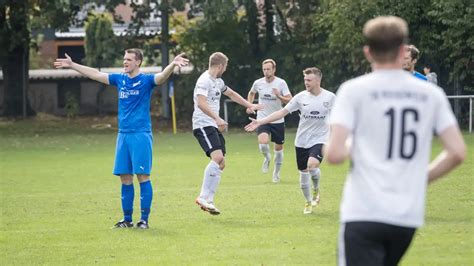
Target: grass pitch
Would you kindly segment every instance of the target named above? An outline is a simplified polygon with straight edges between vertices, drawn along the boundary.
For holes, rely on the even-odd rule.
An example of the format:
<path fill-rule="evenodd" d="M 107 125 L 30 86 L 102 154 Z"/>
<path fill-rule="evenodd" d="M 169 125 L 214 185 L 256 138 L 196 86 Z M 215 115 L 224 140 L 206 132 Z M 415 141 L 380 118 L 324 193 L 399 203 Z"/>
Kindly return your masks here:
<path fill-rule="evenodd" d="M 293 143 L 295 130 L 288 132 L 280 184 L 272 184 L 271 173 L 265 174 L 260 173 L 262 157 L 259 153 L 255 135 L 235 131 L 226 135 L 227 148 L 226 167 L 215 200 L 222 213 L 216 217 L 203 212 L 193 203 L 200 190 L 203 170 L 208 161 L 190 132 L 173 135 L 168 133 L 154 132 L 154 155 L 152 177 L 154 196 L 149 230 L 126 229 L 110 230 L 111 226 L 121 218 L 119 179 L 111 174 L 113 164 L 116 132 L 110 129 L 98 130 L 71 123 L 65 126 L 58 122 L 41 123 L 34 121 L 9 122 L 4 120 L 0 125 L 0 264 L 47 264 L 58 265 L 81 264 L 194 264 L 251 264 L 272 265 L 290 264 L 335 265 L 338 227 L 338 212 L 342 189 L 348 165 L 336 167 L 322 164 L 321 204 L 312 215 L 302 215 L 304 200 L 299 188 Z M 474 135 L 464 134 L 470 152 L 466 162 L 450 175 L 429 187 L 427 204 L 426 225 L 418 231 L 402 265 L 472 265 L 474 258 L 473 216 Z M 139 217 L 139 188 L 135 182 L 135 222 Z M 435 141 L 434 153 L 440 150 L 439 144 Z"/>

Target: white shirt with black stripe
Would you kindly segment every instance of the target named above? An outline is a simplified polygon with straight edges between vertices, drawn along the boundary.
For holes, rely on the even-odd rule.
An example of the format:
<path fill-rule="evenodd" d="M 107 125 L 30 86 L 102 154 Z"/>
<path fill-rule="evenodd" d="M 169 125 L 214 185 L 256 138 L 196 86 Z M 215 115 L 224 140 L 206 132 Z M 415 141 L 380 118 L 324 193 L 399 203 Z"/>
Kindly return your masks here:
<path fill-rule="evenodd" d="M 290 91 L 287 84 L 282 78 L 276 77 L 270 82 L 266 81 L 265 76 L 255 81 L 252 86 L 251 91 L 258 94 L 258 103 L 264 105 L 263 110 L 257 111 L 257 119 L 262 119 L 270 115 L 274 112 L 278 111 L 282 109 L 282 103 L 280 99 L 273 94 L 273 88 L 275 88 L 279 91 L 280 95 L 285 96 L 290 95 Z M 284 118 L 271 122 L 275 124 L 278 123 L 284 123 Z"/>
<path fill-rule="evenodd" d="M 448 127 L 457 123 L 445 94 L 442 89 L 431 83 L 421 80 L 402 70 L 379 70 L 351 80 L 342 84 L 339 89 L 329 123 L 341 125 L 351 131 L 353 142 L 351 153 L 352 166 L 345 183 L 340 213 L 342 222 L 365 221 L 378 222 L 407 227 L 419 227 L 424 223 L 425 197 L 433 131 L 439 133 Z"/>
<path fill-rule="evenodd" d="M 193 130 L 199 128 L 210 126 L 217 127 L 215 120 L 203 112 L 198 106 L 198 101 L 197 96 L 202 95 L 207 97 L 207 102 L 211 110 L 217 114 L 219 114 L 220 106 L 220 100 L 222 93 L 226 91 L 227 87 L 224 82 L 221 78 L 214 78 L 210 75 L 208 71 L 205 71 L 197 80 L 193 95 L 194 105 L 194 110 L 193 114 L 192 119 Z"/>
<path fill-rule="evenodd" d="M 300 118 L 295 140 L 295 146 L 301 148 L 310 148 L 316 144 L 323 144 L 328 140 L 329 134 L 329 127 L 327 121 L 333 105 L 335 97 L 335 94 L 322 88 L 321 91 L 317 96 L 305 90 L 295 95 L 284 108 L 291 113 L 298 110 L 300 111 Z"/>

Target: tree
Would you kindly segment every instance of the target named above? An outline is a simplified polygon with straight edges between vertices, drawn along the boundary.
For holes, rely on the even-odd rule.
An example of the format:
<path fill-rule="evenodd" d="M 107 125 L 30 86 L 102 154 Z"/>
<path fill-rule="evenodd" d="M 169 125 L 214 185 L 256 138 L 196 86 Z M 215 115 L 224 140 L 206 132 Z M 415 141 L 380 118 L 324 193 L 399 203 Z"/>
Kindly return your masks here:
<path fill-rule="evenodd" d="M 49 25 L 54 27 L 63 29 L 68 26 L 72 19 L 79 9 L 79 4 L 67 3 L 67 1 L 56 0 L 52 1 L 40 0 L 21 1 L 9 0 L 5 0 L 0 3 L 0 44 L 2 48 L 0 51 L 0 64 L 2 68 L 4 80 L 4 98 L 3 103 L 0 103 L 0 115 L 13 116 L 35 114 L 29 104 L 26 95 L 28 79 L 28 68 L 31 31 L 40 26 Z M 30 18 L 39 18 L 41 14 L 41 19 L 37 19 L 34 24 Z"/>
<path fill-rule="evenodd" d="M 85 37 L 85 51 L 86 55 L 85 60 L 86 65 L 99 68 L 106 66 L 112 66 L 114 62 L 119 54 L 117 53 L 118 49 L 111 49 L 111 47 L 116 47 L 117 43 L 115 35 L 112 28 L 112 18 L 105 13 L 98 14 L 96 13 L 91 13 L 88 18 L 85 27 L 86 36 Z"/>
<path fill-rule="evenodd" d="M 112 66 L 117 57 L 119 56 L 118 51 L 123 49 L 115 49 L 110 47 L 117 47 L 118 43 L 112 28 L 112 17 L 105 13 L 92 13 L 88 16 L 85 28 L 86 35 L 85 38 L 85 64 L 92 67 L 100 68 L 106 66 Z M 100 88 L 96 96 L 96 104 L 98 113 L 102 114 L 102 107 L 101 96 L 106 88 L 105 84 L 101 84 Z"/>

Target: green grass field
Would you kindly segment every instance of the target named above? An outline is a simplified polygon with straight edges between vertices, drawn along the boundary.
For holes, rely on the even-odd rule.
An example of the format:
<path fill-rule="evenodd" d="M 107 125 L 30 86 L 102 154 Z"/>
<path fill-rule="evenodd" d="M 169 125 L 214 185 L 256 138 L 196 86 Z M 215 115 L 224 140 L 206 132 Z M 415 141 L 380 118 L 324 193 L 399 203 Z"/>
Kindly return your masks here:
<path fill-rule="evenodd" d="M 298 182 L 293 144 L 294 130 L 288 133 L 281 184 L 271 184 L 271 174 L 262 174 L 260 170 L 262 158 L 258 151 L 255 135 L 236 131 L 226 135 L 228 154 L 226 158 L 227 164 L 216 198 L 216 204 L 222 211 L 220 216 L 214 217 L 200 210 L 193 202 L 200 189 L 204 167 L 208 162 L 191 133 L 170 134 L 154 132 L 154 167 L 152 173 L 154 196 L 149 230 L 126 229 L 110 230 L 111 226 L 121 218 L 119 179 L 111 174 L 113 164 L 116 132 L 110 129 L 96 130 L 71 122 L 64 126 L 57 122 L 22 121 L 18 122 L 2 121 L 0 125 L 0 223 L 0 265 L 20 264 L 81 265 L 102 264 L 190 264 L 194 265 L 207 264 L 215 265 L 230 264 L 291 265 L 295 264 L 336 265 L 336 244 L 338 228 L 338 211 L 347 165 L 336 167 L 322 164 L 322 199 L 320 207 L 311 215 L 302 215 L 304 201 Z M 402 265 L 472 265 L 474 261 L 473 187 L 474 167 L 474 135 L 464 134 L 470 152 L 467 161 L 449 176 L 429 187 L 427 204 L 426 225 L 418 231 Z M 135 186 L 135 221 L 139 218 L 139 188 Z M 439 152 L 440 146 L 436 144 L 433 152 Z"/>

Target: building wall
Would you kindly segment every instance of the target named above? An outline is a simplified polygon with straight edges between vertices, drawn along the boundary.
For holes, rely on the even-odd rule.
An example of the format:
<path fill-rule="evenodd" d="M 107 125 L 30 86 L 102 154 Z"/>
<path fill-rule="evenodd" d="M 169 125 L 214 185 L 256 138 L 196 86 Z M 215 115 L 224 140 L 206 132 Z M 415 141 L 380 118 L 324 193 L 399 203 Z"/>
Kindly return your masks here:
<path fill-rule="evenodd" d="M 88 80 L 78 80 L 80 87 L 79 100 L 79 115 L 86 115 L 111 114 L 116 114 L 118 102 L 116 88 L 112 86 L 105 86 L 97 82 Z M 66 115 L 66 110 L 60 106 L 59 91 L 60 89 L 65 87 L 58 84 L 65 80 L 49 80 L 45 81 L 39 80 L 30 80 L 28 96 L 31 106 L 36 112 L 41 112 L 61 116 Z M 3 97 L 4 91 L 3 82 L 0 82 L 0 103 L 3 102 Z"/>

